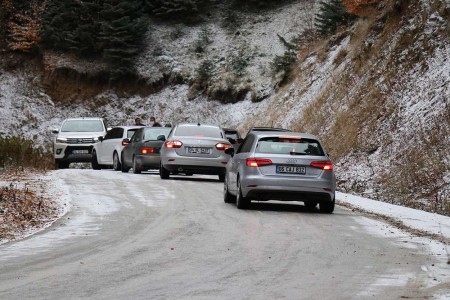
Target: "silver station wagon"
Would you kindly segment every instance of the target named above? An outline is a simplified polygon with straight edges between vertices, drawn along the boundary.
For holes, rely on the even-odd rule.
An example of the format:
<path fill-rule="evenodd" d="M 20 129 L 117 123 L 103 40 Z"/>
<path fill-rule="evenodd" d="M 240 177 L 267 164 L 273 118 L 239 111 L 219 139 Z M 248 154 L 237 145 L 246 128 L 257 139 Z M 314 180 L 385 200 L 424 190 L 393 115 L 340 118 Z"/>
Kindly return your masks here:
<path fill-rule="evenodd" d="M 320 212 L 329 213 L 334 212 L 336 183 L 333 165 L 318 139 L 314 135 L 289 132 L 252 132 L 247 137 L 236 152 L 232 148 L 225 152 L 233 156 L 227 165 L 224 186 L 224 201 L 228 203 L 236 202 L 237 207 L 241 209 L 248 208 L 252 200 L 265 201 L 269 200 L 292 201 L 299 201 L 304 202 L 305 206 L 312 208 L 319 204 Z"/>
<path fill-rule="evenodd" d="M 225 153 L 225 150 L 234 148 L 227 139 L 223 130 L 218 126 L 199 124 L 179 124 L 173 128 L 161 150 L 160 178 L 168 180 L 171 174 L 185 173 L 187 175 L 197 174 L 218 175 L 220 181 L 223 181 L 225 176 L 225 167 L 231 157 Z"/>

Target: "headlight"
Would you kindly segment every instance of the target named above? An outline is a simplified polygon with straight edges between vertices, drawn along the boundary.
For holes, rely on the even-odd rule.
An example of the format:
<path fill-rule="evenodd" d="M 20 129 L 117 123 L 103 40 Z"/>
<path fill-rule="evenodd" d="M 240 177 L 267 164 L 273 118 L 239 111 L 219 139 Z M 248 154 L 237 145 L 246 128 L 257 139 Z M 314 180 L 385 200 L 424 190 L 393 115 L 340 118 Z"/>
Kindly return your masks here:
<path fill-rule="evenodd" d="M 93 140 L 94 142 L 98 142 L 99 140 L 99 138 L 98 137 L 94 137 Z"/>
<path fill-rule="evenodd" d="M 67 138 L 58 137 L 57 139 L 56 137 L 56 142 L 60 142 L 63 143 L 67 142 Z"/>

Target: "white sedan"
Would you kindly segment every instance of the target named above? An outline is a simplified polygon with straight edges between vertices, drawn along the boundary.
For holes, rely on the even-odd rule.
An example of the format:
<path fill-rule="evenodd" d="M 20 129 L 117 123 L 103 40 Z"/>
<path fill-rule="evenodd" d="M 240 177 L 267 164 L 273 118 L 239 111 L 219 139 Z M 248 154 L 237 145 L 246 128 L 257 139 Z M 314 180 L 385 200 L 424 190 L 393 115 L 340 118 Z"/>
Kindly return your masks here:
<path fill-rule="evenodd" d="M 118 171 L 121 170 L 121 160 L 120 160 L 122 151 L 126 144 L 123 144 L 123 139 L 130 139 L 139 128 L 142 128 L 142 126 L 117 126 L 108 131 L 104 138 L 99 138 L 99 142 L 95 144 L 93 149 L 92 156 L 92 169 L 98 170 L 104 167 L 108 167 L 112 166 L 114 170 Z"/>

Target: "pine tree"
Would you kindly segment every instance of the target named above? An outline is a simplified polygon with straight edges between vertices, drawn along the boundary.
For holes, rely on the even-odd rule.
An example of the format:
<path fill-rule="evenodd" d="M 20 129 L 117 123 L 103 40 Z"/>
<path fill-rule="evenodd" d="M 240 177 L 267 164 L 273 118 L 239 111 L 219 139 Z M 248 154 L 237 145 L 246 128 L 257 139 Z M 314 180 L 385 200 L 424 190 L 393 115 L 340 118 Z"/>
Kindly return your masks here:
<path fill-rule="evenodd" d="M 353 21 L 355 17 L 347 12 L 346 7 L 343 5 L 342 0 L 331 0 L 327 1 L 322 1 L 318 4 L 320 5 L 319 10 L 315 18 L 316 23 L 315 24 L 321 34 L 331 33 L 336 31 L 338 25 L 345 24 L 349 24 Z"/>
<path fill-rule="evenodd" d="M 236 7 L 244 7 L 262 9 L 270 7 L 275 5 L 279 5 L 284 3 L 288 1 L 284 0 L 244 0 L 246 1 L 240 0 L 234 0 L 232 4 Z"/>
<path fill-rule="evenodd" d="M 199 11 L 203 6 L 205 2 L 204 0 L 144 0 L 145 10 L 152 15 L 166 19 L 170 19 L 174 20 L 179 19 L 195 19 L 199 16 Z"/>
<path fill-rule="evenodd" d="M 102 0 L 84 0 L 79 2 L 79 7 L 78 16 L 79 20 L 76 29 L 71 33 L 67 37 L 70 44 L 70 48 L 74 53 L 85 56 L 101 53 L 101 46 L 99 40 L 101 25 L 101 19 L 100 14 L 102 7 Z"/>
<path fill-rule="evenodd" d="M 102 21 L 100 34 L 100 38 L 103 48 L 103 58 L 109 64 L 111 74 L 113 79 L 118 79 L 120 76 L 132 73 L 134 58 L 142 47 L 142 43 L 148 26 L 145 20 L 138 0 L 105 0 L 101 13 Z"/>
<path fill-rule="evenodd" d="M 51 49 L 74 53 L 80 55 L 88 55 L 97 54 L 101 52 L 100 46 L 98 41 L 100 29 L 100 13 L 102 6 L 102 0 L 85 0 L 81 1 L 71 0 L 52 1 L 45 17 L 44 33 L 43 36 L 45 46 Z"/>
<path fill-rule="evenodd" d="M 79 23 L 80 17 L 79 13 L 80 9 L 79 5 L 73 0 L 62 0 L 58 1 L 51 1 L 44 17 L 43 41 L 45 47 L 55 50 L 68 51 L 74 47 L 73 33 L 77 30 Z"/>

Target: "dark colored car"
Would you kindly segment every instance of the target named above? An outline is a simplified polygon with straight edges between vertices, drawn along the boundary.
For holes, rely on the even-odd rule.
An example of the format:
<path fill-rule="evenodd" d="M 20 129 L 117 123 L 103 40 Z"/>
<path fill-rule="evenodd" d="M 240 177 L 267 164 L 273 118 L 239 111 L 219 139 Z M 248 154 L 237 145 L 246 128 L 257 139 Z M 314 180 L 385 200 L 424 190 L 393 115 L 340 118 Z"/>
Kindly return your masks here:
<path fill-rule="evenodd" d="M 160 163 L 160 150 L 171 130 L 171 128 L 159 127 L 145 127 L 136 131 L 136 132 L 131 139 L 124 139 L 122 143 L 128 144 L 122 151 L 122 155 L 121 159 L 122 163 L 122 172 L 128 172 L 132 167 L 133 173 L 138 174 L 145 170 L 154 169 L 159 169 Z"/>
<path fill-rule="evenodd" d="M 223 128 L 223 132 L 224 131 L 226 137 L 233 146 L 236 150 L 242 142 L 243 140 L 240 135 L 238 131 L 234 129 L 227 128 Z"/>
<path fill-rule="evenodd" d="M 247 135 L 252 132 L 290 132 L 290 130 L 282 128 L 266 127 L 253 127 L 248 131 Z"/>

